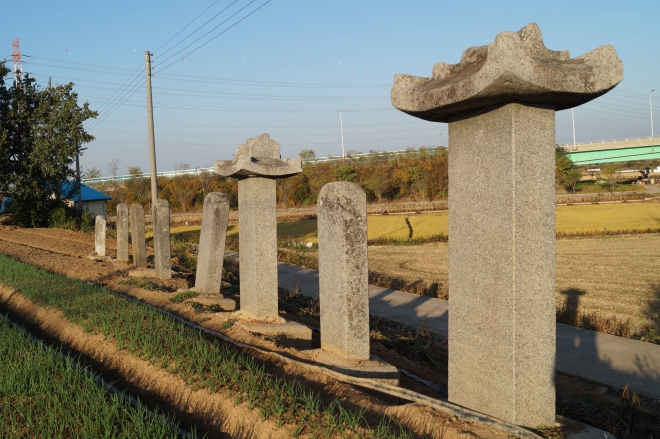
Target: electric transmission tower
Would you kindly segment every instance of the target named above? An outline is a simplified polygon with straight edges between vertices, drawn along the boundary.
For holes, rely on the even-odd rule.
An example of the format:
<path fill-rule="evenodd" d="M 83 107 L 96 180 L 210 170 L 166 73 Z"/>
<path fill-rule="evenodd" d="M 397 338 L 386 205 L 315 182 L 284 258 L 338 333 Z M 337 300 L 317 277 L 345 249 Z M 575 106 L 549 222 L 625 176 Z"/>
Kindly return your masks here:
<path fill-rule="evenodd" d="M 17 39 L 12 42 L 13 53 L 14 75 L 14 87 L 22 87 L 23 81 L 23 70 L 20 50 L 19 39 Z"/>

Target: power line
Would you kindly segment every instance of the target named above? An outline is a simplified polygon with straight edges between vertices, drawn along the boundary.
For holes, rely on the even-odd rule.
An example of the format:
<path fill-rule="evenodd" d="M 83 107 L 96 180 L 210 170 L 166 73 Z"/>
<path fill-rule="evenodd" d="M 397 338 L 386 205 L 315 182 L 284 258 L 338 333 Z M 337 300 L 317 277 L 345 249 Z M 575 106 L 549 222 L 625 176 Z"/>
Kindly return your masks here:
<path fill-rule="evenodd" d="M 165 51 L 162 55 L 163 56 L 172 49 L 180 44 L 191 36 L 205 26 L 210 22 L 220 15 L 228 9 L 238 1 L 239 0 L 235 0 L 230 4 L 214 16 L 209 20 L 202 25 L 200 26 L 187 36 L 171 47 Z M 163 47 L 166 43 L 165 43 L 158 49 L 156 50 L 158 50 Z M 200 16 L 205 12 L 207 11 L 205 10 Z M 208 11 L 208 8 L 207 9 Z M 169 40 L 168 41 L 169 43 Z"/>
<path fill-rule="evenodd" d="M 215 0 L 212 4 L 203 11 L 191 21 L 172 37 L 153 52 L 157 52 L 159 50 L 177 36 L 184 30 L 200 17 L 214 5 L 219 1 Z M 174 47 L 177 45 L 173 46 Z"/>
<path fill-rule="evenodd" d="M 239 20 L 217 35 L 213 37 L 193 50 L 182 57 L 183 58 L 190 55 L 225 33 L 244 20 L 259 10 L 267 4 L 273 0 L 268 0 L 257 8 Z M 227 19 L 196 40 L 192 43 L 185 47 L 181 50 L 162 62 L 166 62 L 173 57 L 190 46 L 227 21 L 232 18 L 251 4 L 257 0 L 252 0 L 250 3 Z M 178 58 L 177 60 L 160 69 L 157 73 L 162 71 L 168 68 L 172 65 L 179 61 Z"/>

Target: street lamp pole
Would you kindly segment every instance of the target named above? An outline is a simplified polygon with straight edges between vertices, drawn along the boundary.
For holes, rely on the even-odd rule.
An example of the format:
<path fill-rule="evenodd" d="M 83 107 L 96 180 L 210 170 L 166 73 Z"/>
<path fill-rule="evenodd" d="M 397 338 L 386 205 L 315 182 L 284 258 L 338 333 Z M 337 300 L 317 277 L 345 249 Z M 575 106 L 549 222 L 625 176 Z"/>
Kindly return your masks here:
<path fill-rule="evenodd" d="M 651 126 L 652 135 L 651 138 L 655 137 L 654 136 L 653 122 L 652 107 L 652 94 L 655 90 L 655 88 L 653 88 L 649 94 L 650 104 L 650 108 Z"/>

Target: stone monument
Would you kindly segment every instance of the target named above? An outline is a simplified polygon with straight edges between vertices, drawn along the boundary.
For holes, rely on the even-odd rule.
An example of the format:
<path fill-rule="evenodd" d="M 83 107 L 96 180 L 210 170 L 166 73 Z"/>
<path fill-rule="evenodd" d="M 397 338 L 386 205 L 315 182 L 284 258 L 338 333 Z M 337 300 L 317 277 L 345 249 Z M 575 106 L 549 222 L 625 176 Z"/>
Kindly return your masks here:
<path fill-rule="evenodd" d="M 367 246 L 367 206 L 365 193 L 357 184 L 346 182 L 327 183 L 321 190 L 318 197 L 319 283 L 321 342 L 321 349 L 335 354 L 349 360 L 370 360 L 368 269 Z"/>
<path fill-rule="evenodd" d="M 280 145 L 267 134 L 263 134 L 255 138 L 250 138 L 245 143 L 238 146 L 233 161 L 215 161 L 215 173 L 225 177 L 233 177 L 238 179 L 240 281 L 240 310 L 257 319 L 268 318 L 278 319 L 278 293 L 276 209 L 276 179 L 291 176 L 302 172 L 301 159 L 297 158 L 281 160 Z"/>
<path fill-rule="evenodd" d="M 141 204 L 130 204 L 130 211 L 131 242 L 133 254 L 133 263 L 137 269 L 147 269 L 146 245 L 144 211 Z"/>
<path fill-rule="evenodd" d="M 153 206 L 152 216 L 153 228 L 153 234 L 155 269 L 155 273 L 158 278 L 167 279 L 171 279 L 171 257 L 170 234 L 170 214 L 168 201 L 164 199 L 157 199 Z"/>
<path fill-rule="evenodd" d="M 128 233 L 129 225 L 129 212 L 128 205 L 124 203 L 121 203 L 117 205 L 117 256 L 117 261 L 128 261 L 129 259 Z"/>
<path fill-rule="evenodd" d="M 539 27 L 533 23 L 518 32 L 502 32 L 490 45 L 465 49 L 459 64 L 436 63 L 431 79 L 396 74 L 391 95 L 392 103 L 397 109 L 424 120 L 449 123 L 449 401 L 522 426 L 555 425 L 555 203 L 554 180 L 555 112 L 580 105 L 606 93 L 623 79 L 623 68 L 614 48 L 606 45 L 573 59 L 567 51 L 552 51 L 545 48 Z"/>
<path fill-rule="evenodd" d="M 221 289 L 224 255 L 229 213 L 229 202 L 227 196 L 223 193 L 212 192 L 206 195 L 204 200 L 196 274 L 194 289 L 202 294 L 194 300 L 205 305 L 216 305 L 225 310 L 233 310 L 237 307 L 235 301 L 221 296 Z"/>
<path fill-rule="evenodd" d="M 97 255 L 103 257 L 105 256 L 106 240 L 106 227 L 107 225 L 105 217 L 98 215 L 95 218 L 95 251 Z"/>

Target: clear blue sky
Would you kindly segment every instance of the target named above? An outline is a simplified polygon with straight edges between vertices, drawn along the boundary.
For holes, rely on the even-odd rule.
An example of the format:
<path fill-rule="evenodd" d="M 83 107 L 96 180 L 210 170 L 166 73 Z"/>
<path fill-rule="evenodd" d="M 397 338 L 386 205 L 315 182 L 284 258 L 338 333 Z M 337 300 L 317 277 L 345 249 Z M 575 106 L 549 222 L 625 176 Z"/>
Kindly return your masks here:
<path fill-rule="evenodd" d="M 304 147 L 314 149 L 318 156 L 342 154 L 338 110 L 343 110 L 345 150 L 394 150 L 447 143 L 447 125 L 420 121 L 392 108 L 389 97 L 393 76 L 399 72 L 429 77 L 434 62 L 456 63 L 465 48 L 492 42 L 496 34 L 505 30 L 516 31 L 534 20 L 541 28 L 547 48 L 558 50 L 568 49 L 574 57 L 604 44 L 613 44 L 624 64 L 625 79 L 613 92 L 575 110 L 577 141 L 650 136 L 649 91 L 656 86 L 656 133 L 660 133 L 660 72 L 659 1 L 558 0 L 554 1 L 362 1 L 272 0 L 229 30 L 225 30 L 268 0 L 149 1 L 24 1 L 3 4 L 3 25 L 0 31 L 0 58 L 6 58 L 11 68 L 11 41 L 19 37 L 25 68 L 44 85 L 50 76 L 55 83 L 74 82 L 81 101 L 88 100 L 92 108 L 100 111 L 98 119 L 87 124 L 95 138 L 81 159 L 85 168 L 97 167 L 108 176 L 107 162 L 118 157 L 122 175 L 128 166 L 149 167 L 144 77 L 144 50 L 154 52 L 153 90 L 158 171 L 172 170 L 177 162 L 201 167 L 212 166 L 215 159 L 230 159 L 237 145 L 266 131 L 281 144 L 283 157 L 296 156 Z M 572 142 L 570 110 L 557 113 L 557 143 Z M 172 46 L 211 19 L 202 29 L 169 51 Z M 216 36 L 213 40 L 189 55 L 192 50 Z"/>

